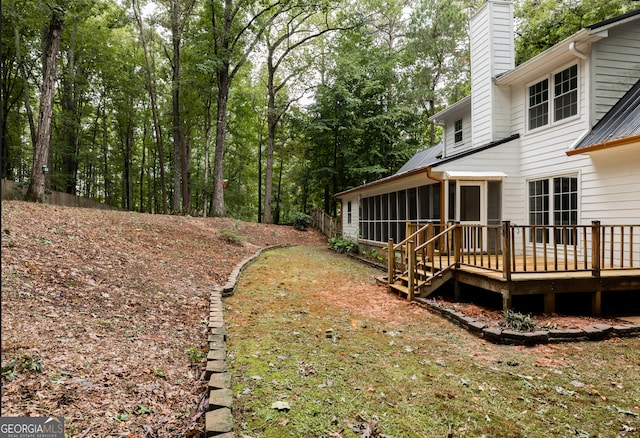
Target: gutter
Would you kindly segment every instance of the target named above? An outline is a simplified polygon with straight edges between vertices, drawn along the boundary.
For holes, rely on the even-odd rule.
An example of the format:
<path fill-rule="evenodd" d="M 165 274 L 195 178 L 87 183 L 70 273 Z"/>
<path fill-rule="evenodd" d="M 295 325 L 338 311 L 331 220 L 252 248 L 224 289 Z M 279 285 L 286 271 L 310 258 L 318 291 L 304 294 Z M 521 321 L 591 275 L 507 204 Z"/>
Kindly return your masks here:
<path fill-rule="evenodd" d="M 616 147 L 640 142 L 640 134 L 636 134 L 636 135 L 620 138 L 613 140 L 608 141 L 595 144 L 583 148 L 570 150 L 565 153 L 569 156 L 580 154 L 584 154 L 600 150 L 612 148 Z"/>

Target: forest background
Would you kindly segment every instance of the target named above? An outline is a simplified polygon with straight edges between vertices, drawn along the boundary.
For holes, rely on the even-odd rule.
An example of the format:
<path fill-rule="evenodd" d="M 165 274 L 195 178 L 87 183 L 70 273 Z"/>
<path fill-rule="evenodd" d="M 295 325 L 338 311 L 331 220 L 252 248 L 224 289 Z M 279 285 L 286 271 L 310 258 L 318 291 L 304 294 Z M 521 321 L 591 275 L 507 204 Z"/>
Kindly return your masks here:
<path fill-rule="evenodd" d="M 109 205 L 140 212 L 232 217 L 252 222 L 287 223 L 298 214 L 318 207 L 335 216 L 338 208 L 332 194 L 392 174 L 413 154 L 440 141 L 441 128 L 429 123 L 428 117 L 469 94 L 468 19 L 484 1 L 476 0 L 6 0 L 2 1 L 2 102 L 2 177 L 27 187 L 27 199 L 41 202 L 49 189 L 96 199 Z M 639 7 L 635 0 L 515 0 L 516 26 L 516 63 L 521 63 L 583 27 Z"/>

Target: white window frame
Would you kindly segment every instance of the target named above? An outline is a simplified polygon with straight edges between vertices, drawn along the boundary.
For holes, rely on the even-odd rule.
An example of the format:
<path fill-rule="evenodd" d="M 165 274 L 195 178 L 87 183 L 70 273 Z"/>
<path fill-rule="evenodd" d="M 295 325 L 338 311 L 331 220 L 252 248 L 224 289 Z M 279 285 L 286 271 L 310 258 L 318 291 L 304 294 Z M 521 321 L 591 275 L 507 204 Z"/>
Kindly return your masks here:
<path fill-rule="evenodd" d="M 459 120 L 454 121 L 454 142 L 455 144 L 459 144 L 463 142 L 464 140 L 464 133 L 463 135 L 464 130 L 464 126 L 463 119 L 459 119 Z M 459 134 L 460 136 L 460 140 L 456 140 L 456 136 Z M 457 125 L 459 123 L 460 126 L 458 130 Z"/>
<path fill-rule="evenodd" d="M 580 213 L 581 209 L 580 200 L 581 187 L 580 178 L 580 173 L 565 173 L 567 174 L 548 175 L 526 180 L 526 190 L 527 198 L 526 205 L 527 225 L 535 225 L 530 223 L 530 214 L 531 212 L 529 203 L 531 196 L 529 188 L 530 183 L 544 180 L 548 181 L 548 201 L 547 220 L 548 226 L 563 226 L 555 223 L 556 206 L 555 199 L 556 194 L 554 184 L 556 178 L 576 178 L 576 223 L 571 225 L 580 225 Z M 550 232 L 547 235 L 547 245 L 563 245 L 562 239 L 557 240 L 555 234 Z M 527 246 L 532 246 L 532 236 L 527 236 Z M 578 248 L 581 243 L 580 239 L 577 239 Z M 540 244 L 541 242 L 536 241 L 536 244 Z"/>
<path fill-rule="evenodd" d="M 538 78 L 525 86 L 525 128 L 526 132 L 535 132 L 557 126 L 579 118 L 581 114 L 580 98 L 581 94 L 581 76 L 583 73 L 581 69 L 581 64 L 577 62 L 572 62 L 557 69 L 544 76 Z M 574 66 L 576 67 L 577 82 L 576 95 L 576 114 L 557 120 L 555 120 L 556 109 L 555 104 L 557 97 L 555 93 L 555 76 Z M 548 119 L 547 123 L 534 128 L 530 128 L 530 119 L 529 115 L 530 105 L 530 87 L 536 85 L 544 80 L 548 80 L 548 89 L 547 112 Z"/>

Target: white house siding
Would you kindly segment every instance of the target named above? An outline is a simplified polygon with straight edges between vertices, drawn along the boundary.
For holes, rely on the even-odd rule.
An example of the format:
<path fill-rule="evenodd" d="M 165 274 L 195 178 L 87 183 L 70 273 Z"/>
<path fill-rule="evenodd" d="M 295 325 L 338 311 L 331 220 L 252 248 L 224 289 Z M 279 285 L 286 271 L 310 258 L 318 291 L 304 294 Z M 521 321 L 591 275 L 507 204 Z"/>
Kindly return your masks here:
<path fill-rule="evenodd" d="M 470 27 L 470 37 L 472 108 L 472 132 L 473 148 L 509 135 L 509 119 L 506 112 L 510 98 L 508 89 L 498 90 L 493 84 L 493 78 L 497 75 L 514 68 L 513 41 L 513 6 L 511 2 L 493 1 L 488 1 L 471 20 Z"/>
<path fill-rule="evenodd" d="M 512 141 L 474 154 L 463 158 L 434 167 L 433 172 L 457 171 L 486 172 L 496 171 L 505 173 L 507 176 L 502 182 L 502 219 L 511 221 L 515 223 L 522 224 L 524 220 L 521 206 L 524 195 L 523 185 L 521 181 L 519 165 L 520 145 L 520 139 Z"/>
<path fill-rule="evenodd" d="M 589 155 L 585 163 L 583 160 L 582 177 L 582 216 L 585 223 L 589 223 L 593 220 L 600 220 L 602 224 L 626 224 L 639 223 L 640 217 L 640 144 L 634 144 L 595 152 Z"/>
<path fill-rule="evenodd" d="M 342 206 L 341 210 L 342 222 L 342 234 L 345 239 L 354 240 L 355 242 L 358 238 L 359 230 L 359 213 L 358 194 L 347 195 L 342 198 Z M 349 221 L 347 207 L 348 209 L 348 202 L 351 202 L 351 224 Z"/>
<path fill-rule="evenodd" d="M 471 114 L 468 112 L 463 115 L 458 115 L 451 117 L 451 120 L 447 120 L 445 127 L 445 152 L 444 156 L 450 156 L 472 148 L 471 129 Z M 462 142 L 458 143 L 455 142 L 455 121 L 462 119 L 463 129 L 463 138 Z"/>
<path fill-rule="evenodd" d="M 601 119 L 606 113 L 640 78 L 640 27 L 637 21 L 609 30 L 609 37 L 595 43 L 591 52 L 594 72 L 594 90 L 595 106 L 594 123 Z"/>

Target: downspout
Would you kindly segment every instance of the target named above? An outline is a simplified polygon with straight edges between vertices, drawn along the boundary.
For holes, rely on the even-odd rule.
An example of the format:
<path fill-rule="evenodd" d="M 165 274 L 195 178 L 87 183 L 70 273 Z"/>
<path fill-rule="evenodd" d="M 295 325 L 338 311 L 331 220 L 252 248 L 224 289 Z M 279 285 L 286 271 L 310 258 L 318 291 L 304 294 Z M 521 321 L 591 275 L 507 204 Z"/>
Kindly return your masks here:
<path fill-rule="evenodd" d="M 569 44 L 569 51 L 577 57 L 585 61 L 588 61 L 589 59 L 588 55 L 578 49 L 577 49 L 575 40 Z"/>
<path fill-rule="evenodd" d="M 432 167 L 426 167 L 426 174 L 428 178 L 440 182 L 440 223 L 443 224 L 445 223 L 444 217 L 445 211 L 445 190 L 444 179 L 435 176 L 431 173 Z"/>

